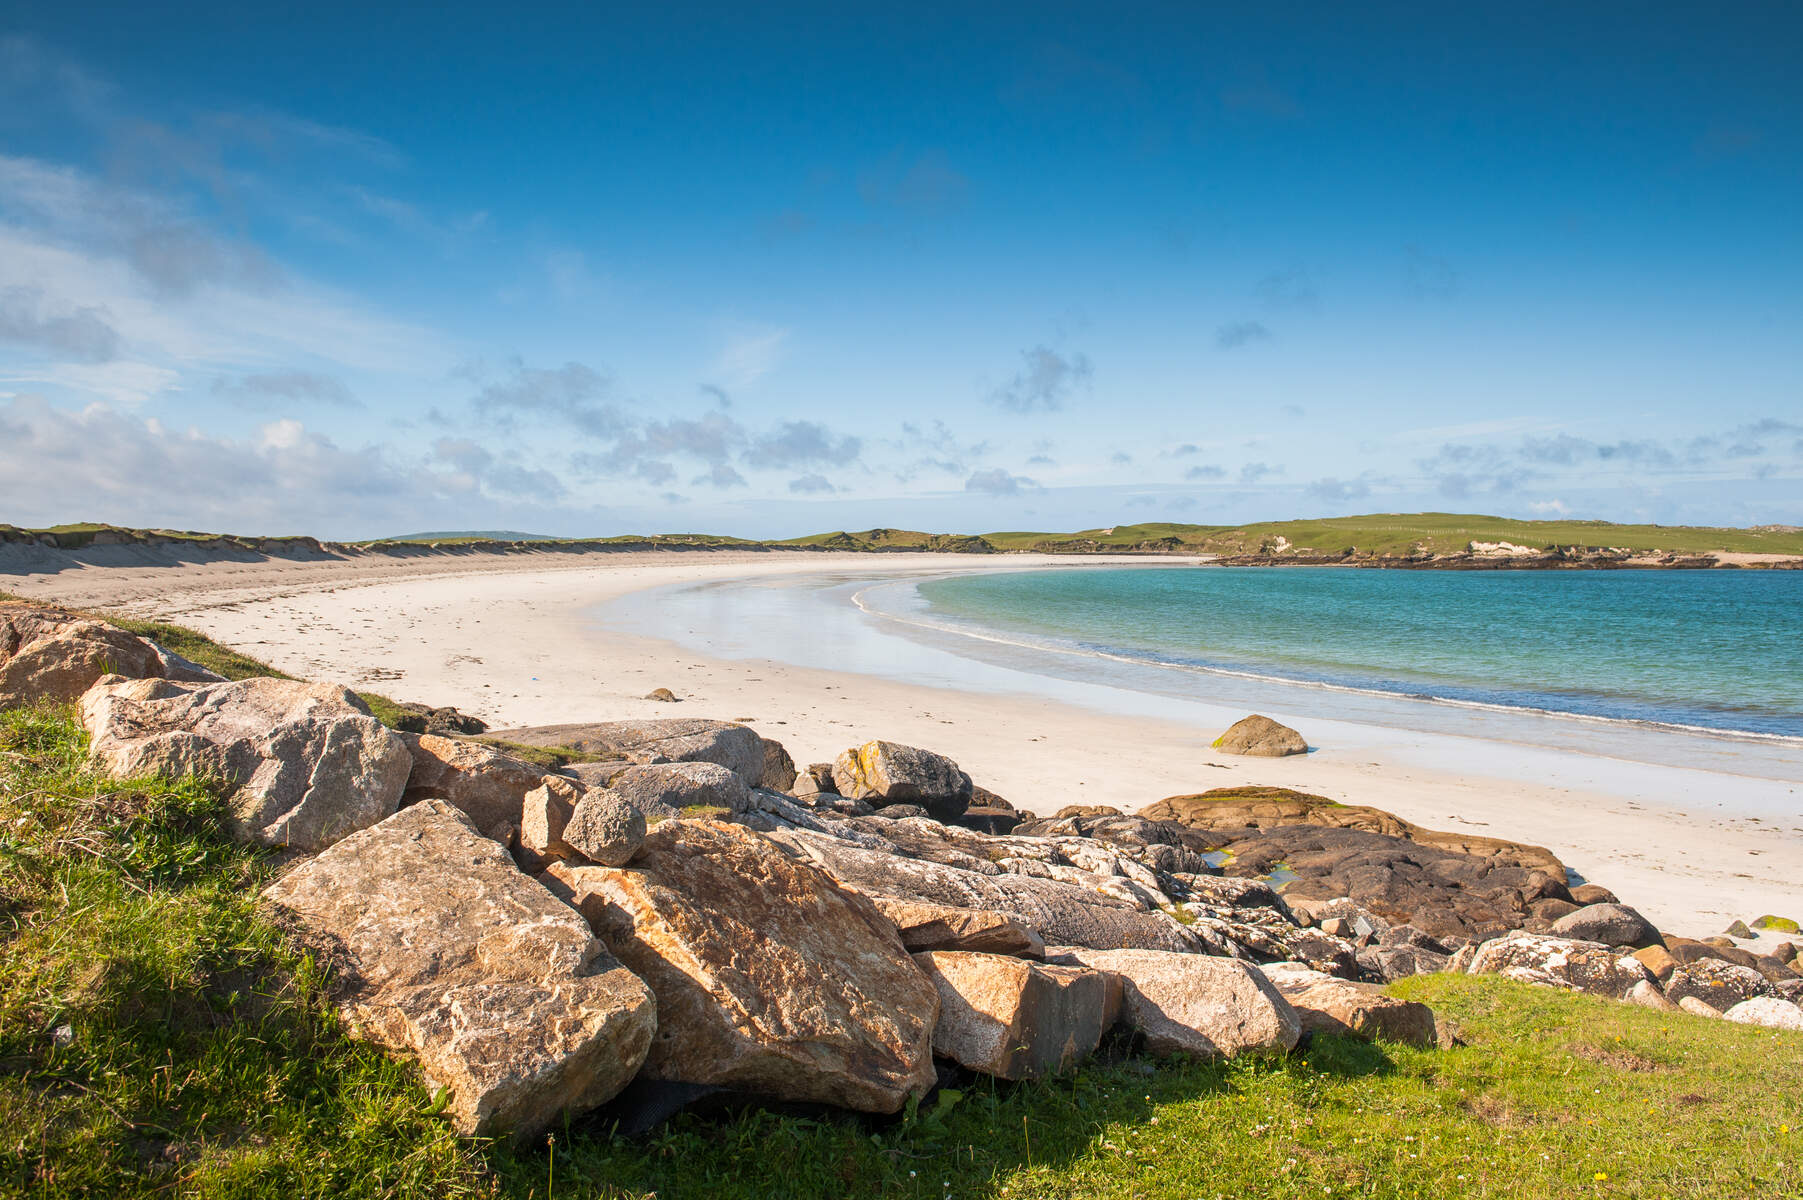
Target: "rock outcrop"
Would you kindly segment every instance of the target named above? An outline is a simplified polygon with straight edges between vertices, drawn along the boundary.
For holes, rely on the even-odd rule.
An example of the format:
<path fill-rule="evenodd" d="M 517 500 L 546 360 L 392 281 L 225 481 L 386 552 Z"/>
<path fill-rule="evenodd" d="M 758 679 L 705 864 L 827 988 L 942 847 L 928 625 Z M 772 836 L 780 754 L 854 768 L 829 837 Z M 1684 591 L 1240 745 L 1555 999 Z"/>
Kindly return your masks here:
<path fill-rule="evenodd" d="M 1042 939 L 1023 922 L 1000 913 L 873 896 L 872 900 L 880 912 L 896 926 L 905 947 L 911 951 L 962 951 L 1042 959 L 1045 947 Z"/>
<path fill-rule="evenodd" d="M 465 814 L 443 800 L 427 800 L 349 837 L 291 871 L 264 892 L 265 901 L 340 967 L 341 1006 L 355 1032 L 386 1047 L 413 1053 L 431 1084 L 450 1089 L 449 1114 L 462 1134 L 530 1137 L 564 1114 L 578 1114 L 614 1096 L 639 1071 L 656 1026 L 651 991 L 603 950 L 579 916 L 516 868 L 497 844 L 479 834 Z"/>
<path fill-rule="evenodd" d="M 867 801 L 880 809 L 894 804 L 917 804 L 938 820 L 948 821 L 963 815 L 970 802 L 973 790 L 971 779 L 951 759 L 927 750 L 879 740 L 846 750 L 833 764 L 832 775 L 838 795 Z"/>
<path fill-rule="evenodd" d="M 1524 982 L 1624 1000 L 1638 984 L 1654 982 L 1651 972 L 1633 956 L 1602 943 L 1516 932 L 1486 942 L 1478 947 L 1469 969 L 1471 974 L 1497 974 Z"/>
<path fill-rule="evenodd" d="M 1052 966 L 1000 955 L 936 950 L 915 955 L 915 960 L 939 993 L 940 1011 L 933 1038 L 933 1053 L 979 1073 L 1010 1080 L 1037 1078 L 1065 1071 L 1094 1051 L 1106 1029 L 1108 982 L 1102 972 L 1081 968 Z"/>
<path fill-rule="evenodd" d="M 314 851 L 394 814 L 412 766 L 412 757 L 401 738 L 378 723 L 354 694 L 340 687 L 267 677 L 215 684 L 184 684 L 157 678 L 127 680 L 106 676 L 82 697 L 81 712 L 95 761 L 115 775 L 195 773 L 224 782 L 235 835 L 244 840 Z"/>
<path fill-rule="evenodd" d="M 586 917 L 607 948 L 647 983 L 656 996 L 659 1028 L 643 1069 L 648 1079 L 719 1086 L 787 1101 L 827 1103 L 861 1111 L 892 1112 L 933 1086 L 932 1038 L 939 1005 L 937 990 L 910 958 L 893 927 L 866 899 L 842 890 L 824 872 L 792 858 L 744 827 L 706 820 L 670 820 L 649 832 L 638 861 L 630 869 L 556 864 L 541 878 Z"/>
<path fill-rule="evenodd" d="M 1094 950 L 1061 947 L 1048 949 L 1047 961 L 1056 965 L 1083 966 L 1120 976 L 1124 985 L 1121 1020 L 1137 1032 L 1148 1051 L 1159 1055 L 1186 1054 L 1200 1058 L 1232 1057 L 1248 1053 L 1287 1051 L 1295 1046 L 1301 1034 L 1300 1017 L 1275 986 L 1256 968 L 1237 960 L 1202 955 L 1130 950 Z"/>
<path fill-rule="evenodd" d="M 636 720 L 530 727 L 494 732 L 494 738 L 522 745 L 565 749 L 587 755 L 618 755 L 635 763 L 711 762 L 734 771 L 749 786 L 757 786 L 764 769 L 763 739 L 753 730 L 741 724 L 694 718 Z"/>
<path fill-rule="evenodd" d="M 1308 749 L 1306 741 L 1297 731 L 1261 715 L 1254 714 L 1238 721 L 1212 743 L 1213 748 L 1229 754 L 1260 757 L 1280 757 L 1304 754 Z"/>

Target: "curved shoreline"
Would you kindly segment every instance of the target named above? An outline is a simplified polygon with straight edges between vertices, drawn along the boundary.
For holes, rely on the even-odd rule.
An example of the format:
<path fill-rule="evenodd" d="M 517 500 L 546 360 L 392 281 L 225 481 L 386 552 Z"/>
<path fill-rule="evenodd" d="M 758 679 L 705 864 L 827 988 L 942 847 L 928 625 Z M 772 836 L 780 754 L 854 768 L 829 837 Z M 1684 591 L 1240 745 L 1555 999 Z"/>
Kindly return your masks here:
<path fill-rule="evenodd" d="M 1734 774 L 1737 745 L 1685 767 L 1655 766 L 1582 753 L 1319 717 L 1298 725 L 1320 751 L 1293 759 L 1224 759 L 1207 747 L 1214 733 L 1245 712 L 1155 697 L 1113 696 L 1132 711 L 1091 708 L 1092 690 L 1019 672 L 933 658 L 950 675 L 938 687 L 830 666 L 796 666 L 750 647 L 746 658 L 699 652 L 666 622 L 661 636 L 625 631 L 591 615 L 608 601 L 675 585 L 716 584 L 710 622 L 729 628 L 753 615 L 739 588 L 762 581 L 839 582 L 947 571 L 1072 567 L 1072 560 L 812 554 L 614 554 L 603 564 L 578 560 L 390 564 L 383 570 L 324 564 L 81 570 L 7 582 L 7 590 L 92 607 L 113 605 L 186 623 L 294 674 L 473 711 L 496 725 L 548 724 L 574 720 L 695 716 L 744 719 L 787 745 L 798 762 L 821 761 L 850 745 L 877 737 L 938 749 L 1020 807 L 1048 813 L 1067 804 L 1110 804 L 1133 811 L 1164 796 L 1248 783 L 1284 786 L 1388 810 L 1430 828 L 1461 828 L 1548 846 L 1581 873 L 1633 896 L 1662 927 L 1697 936 L 1719 932 L 1731 919 L 1803 911 L 1803 783 Z M 891 636 L 883 651 L 918 660 L 932 652 Z M 671 706 L 642 698 L 659 685 L 673 688 L 686 702 Z M 843 630 L 850 651 L 871 639 Z M 828 664 L 840 647 L 819 647 Z"/>

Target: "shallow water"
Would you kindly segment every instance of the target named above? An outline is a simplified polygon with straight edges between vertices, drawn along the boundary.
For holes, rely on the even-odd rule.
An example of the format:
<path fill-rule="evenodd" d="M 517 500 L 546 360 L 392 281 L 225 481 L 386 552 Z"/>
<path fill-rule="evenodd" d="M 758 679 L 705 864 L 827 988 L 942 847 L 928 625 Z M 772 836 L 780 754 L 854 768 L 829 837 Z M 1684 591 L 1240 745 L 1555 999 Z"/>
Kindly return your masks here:
<path fill-rule="evenodd" d="M 1803 571 L 1588 571 L 1450 572 L 1313 569 L 1228 570 L 1187 567 L 1164 570 L 1054 570 L 938 578 L 918 586 L 926 617 L 947 627 L 1007 633 L 1051 650 L 1080 651 L 1168 666 L 1201 668 L 1404 696 L 1758 735 L 1803 737 Z"/>

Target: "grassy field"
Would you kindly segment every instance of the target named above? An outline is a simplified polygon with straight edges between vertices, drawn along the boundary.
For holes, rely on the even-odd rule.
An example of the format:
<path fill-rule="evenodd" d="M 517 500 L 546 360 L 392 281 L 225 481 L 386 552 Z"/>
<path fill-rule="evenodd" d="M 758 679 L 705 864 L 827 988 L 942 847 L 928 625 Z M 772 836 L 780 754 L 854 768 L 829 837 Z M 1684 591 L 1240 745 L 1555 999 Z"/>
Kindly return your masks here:
<path fill-rule="evenodd" d="M 332 1011 L 322 971 L 257 916 L 253 897 L 278 868 L 270 855 L 228 842 L 216 791 L 195 778 L 116 781 L 94 775 L 68 709 L 0 711 L 0 1197 L 509 1197 L 515 1200 L 786 1197 L 1190 1198 L 1195 1197 L 1803 1197 L 1803 1037 L 1642 1009 L 1488 978 L 1425 976 L 1393 986 L 1454 1022 L 1467 1045 L 1443 1052 L 1324 1038 L 1281 1060 L 1154 1064 L 1117 1042 L 1077 1074 L 1022 1086 L 975 1078 L 896 1119 L 755 1110 L 680 1117 L 645 1138 L 614 1138 L 606 1115 L 557 1130 L 552 1141 L 517 1152 L 452 1137 L 433 1098 L 404 1065 L 349 1039 Z M 269 669 L 177 626 L 155 627 L 187 656 L 240 676 Z"/>
<path fill-rule="evenodd" d="M 1068 533 L 1004 531 L 981 534 L 943 534 L 884 528 L 855 532 L 837 531 L 771 542 L 708 534 L 625 535 L 576 539 L 534 538 L 547 546 L 575 544 L 709 548 L 817 548 L 860 552 L 915 551 L 978 553 L 1005 551 L 1086 552 L 1143 548 L 1199 553 L 1257 554 L 1286 541 L 1290 551 L 1334 555 L 1350 550 L 1381 556 L 1462 553 L 1472 541 L 1512 543 L 1536 548 L 1605 547 L 1694 555 L 1716 552 L 1761 553 L 1803 556 L 1803 531 L 1614 524 L 1596 521 L 1525 521 L 1471 514 L 1414 513 L 1267 522 L 1233 527 L 1161 523 L 1116 526 Z M 493 539 L 478 533 L 444 533 L 384 539 L 356 545 L 398 545 L 479 546 Z M 0 532 L 55 533 L 67 548 L 102 530 L 131 533 L 111 526 L 71 525 L 33 531 L 0 524 Z M 201 539 L 212 535 L 157 530 L 159 536 Z"/>

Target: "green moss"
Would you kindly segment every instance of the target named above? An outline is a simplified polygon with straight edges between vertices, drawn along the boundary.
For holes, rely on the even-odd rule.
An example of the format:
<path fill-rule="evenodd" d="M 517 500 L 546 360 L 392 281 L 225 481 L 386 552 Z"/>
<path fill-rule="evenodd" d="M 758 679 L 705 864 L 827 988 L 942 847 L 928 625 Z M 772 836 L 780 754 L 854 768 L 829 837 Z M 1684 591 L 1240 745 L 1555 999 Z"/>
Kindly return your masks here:
<path fill-rule="evenodd" d="M 1759 930 L 1795 934 L 1800 931 L 1799 923 L 1793 919 L 1768 914 L 1760 917 L 1752 923 L 1752 929 Z"/>

